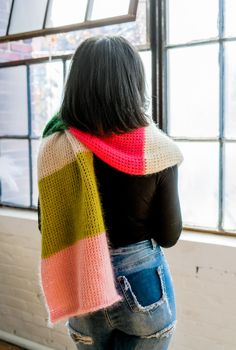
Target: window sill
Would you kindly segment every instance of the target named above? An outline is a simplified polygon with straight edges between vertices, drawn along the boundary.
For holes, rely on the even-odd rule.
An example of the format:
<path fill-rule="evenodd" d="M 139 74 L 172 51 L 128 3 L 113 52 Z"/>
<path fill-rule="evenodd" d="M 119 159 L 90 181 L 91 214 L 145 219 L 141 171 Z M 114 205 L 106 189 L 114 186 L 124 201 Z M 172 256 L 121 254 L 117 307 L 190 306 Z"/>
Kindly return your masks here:
<path fill-rule="evenodd" d="M 235 237 L 216 234 L 212 234 L 201 232 L 202 233 L 198 232 L 197 233 L 190 230 L 184 230 L 181 235 L 180 240 L 192 242 L 209 244 L 213 244 L 217 245 L 222 246 L 236 247 L 236 234 Z"/>
<path fill-rule="evenodd" d="M 222 246 L 236 247 L 236 236 L 234 237 L 205 233 L 196 232 L 189 230 L 184 230 L 180 237 L 180 241 L 194 242 L 198 243 L 211 244 Z M 5 207 L 1 207 L 0 210 L 0 219 L 1 221 L 5 219 L 9 222 L 9 219 L 14 219 L 14 221 L 18 219 L 26 221 L 33 221 L 37 224 L 38 217 L 36 211 L 21 209 Z"/>
<path fill-rule="evenodd" d="M 10 218 L 28 220 L 37 220 L 37 212 L 32 210 L 23 209 L 17 208 L 1 207 L 0 210 L 0 219 L 3 217 Z"/>

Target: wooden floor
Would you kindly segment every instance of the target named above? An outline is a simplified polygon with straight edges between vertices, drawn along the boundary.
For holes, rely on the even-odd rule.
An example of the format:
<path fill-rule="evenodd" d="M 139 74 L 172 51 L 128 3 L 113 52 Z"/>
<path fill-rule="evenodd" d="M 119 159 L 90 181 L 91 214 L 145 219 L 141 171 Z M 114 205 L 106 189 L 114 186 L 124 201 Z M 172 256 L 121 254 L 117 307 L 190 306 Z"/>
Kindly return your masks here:
<path fill-rule="evenodd" d="M 18 347 L 18 346 L 7 343 L 1 340 L 0 341 L 0 350 L 25 350 L 24 348 Z"/>

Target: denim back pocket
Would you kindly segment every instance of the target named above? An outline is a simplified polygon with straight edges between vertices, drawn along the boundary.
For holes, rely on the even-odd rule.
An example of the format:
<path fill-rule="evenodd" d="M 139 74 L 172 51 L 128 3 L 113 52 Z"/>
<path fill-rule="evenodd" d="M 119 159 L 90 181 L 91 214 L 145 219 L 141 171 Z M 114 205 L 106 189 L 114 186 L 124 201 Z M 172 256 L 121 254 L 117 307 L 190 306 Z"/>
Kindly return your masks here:
<path fill-rule="evenodd" d="M 130 308 L 134 312 L 149 312 L 155 310 L 167 300 L 166 294 L 165 285 L 163 274 L 163 266 L 159 265 L 158 267 L 150 268 L 141 270 L 130 274 L 119 276 L 117 278 L 123 294 Z"/>

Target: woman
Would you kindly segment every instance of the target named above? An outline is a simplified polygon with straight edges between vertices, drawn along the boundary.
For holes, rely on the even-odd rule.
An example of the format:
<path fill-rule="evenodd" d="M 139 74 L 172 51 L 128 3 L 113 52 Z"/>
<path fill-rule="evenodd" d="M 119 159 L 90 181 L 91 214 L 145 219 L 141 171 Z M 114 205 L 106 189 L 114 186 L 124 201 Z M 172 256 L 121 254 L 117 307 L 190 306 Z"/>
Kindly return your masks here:
<path fill-rule="evenodd" d="M 178 195 L 177 168 L 183 158 L 176 144 L 156 126 L 146 114 L 145 81 L 143 65 L 138 52 L 122 37 L 106 36 L 87 39 L 78 48 L 73 57 L 60 112 L 46 125 L 38 158 L 39 204 L 39 228 L 42 233 L 42 253 L 41 272 L 42 286 L 51 323 L 65 319 L 71 337 L 79 349 L 126 349 L 163 350 L 168 348 L 176 323 L 175 297 L 170 273 L 162 247 L 171 247 L 178 241 L 182 227 L 181 214 Z"/>

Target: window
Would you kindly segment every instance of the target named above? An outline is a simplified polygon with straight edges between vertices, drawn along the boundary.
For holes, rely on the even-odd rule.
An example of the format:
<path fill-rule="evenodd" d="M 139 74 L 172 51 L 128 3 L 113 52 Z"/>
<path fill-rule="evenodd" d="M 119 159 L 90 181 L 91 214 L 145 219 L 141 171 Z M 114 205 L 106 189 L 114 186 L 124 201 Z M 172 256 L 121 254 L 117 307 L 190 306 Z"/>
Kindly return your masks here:
<path fill-rule="evenodd" d="M 53 0 L 37 2 L 37 21 L 25 22 L 20 12 L 14 12 L 14 6 L 19 6 L 22 0 L 2 0 L 0 32 L 0 79 L 1 83 L 0 98 L 0 153 L 4 167 L 9 172 L 10 176 L 5 173 L 1 182 L 0 204 L 34 209 L 37 203 L 36 160 L 40 136 L 45 123 L 58 108 L 60 104 L 62 91 L 69 68 L 70 58 L 78 44 L 88 37 L 99 34 L 112 34 L 123 35 L 139 49 L 146 70 L 148 95 L 153 98 L 148 111 L 164 130 L 176 140 L 184 154 L 185 160 L 179 169 L 179 184 L 184 226 L 196 230 L 232 234 L 236 233 L 236 69 L 235 61 L 236 47 L 235 0 L 169 0 L 163 1 L 141 0 L 137 2 L 121 0 L 114 7 L 109 0 L 68 0 L 71 10 L 65 13 L 63 1 Z M 135 9 L 138 2 L 136 20 L 130 15 Z M 33 1 L 24 1 L 25 8 L 32 5 Z M 78 14 L 73 10 L 78 3 L 80 8 Z M 21 33 L 22 28 L 27 25 L 28 32 Z M 124 18 L 129 18 L 129 22 L 123 23 Z M 23 40 L 10 41 L 19 37 Z"/>
<path fill-rule="evenodd" d="M 39 0 L 2 0 L 1 10 L 3 19 L 3 24 L 0 33 L 0 42 L 16 40 L 41 36 L 59 32 L 66 32 L 78 29 L 93 28 L 98 26 L 115 23 L 121 23 L 135 20 L 138 0 L 121 0 L 113 2 L 106 0 Z"/>
<path fill-rule="evenodd" d="M 6 173 L 1 182 L 1 202 L 7 204 L 13 204 L 20 207 L 35 207 L 37 203 L 36 160 L 40 135 L 45 122 L 54 114 L 59 105 L 61 97 L 63 85 L 63 60 L 46 63 L 21 65 L 12 67 L 5 67 L 0 69 L 0 78 L 1 86 L 5 88 L 1 93 L 0 102 L 1 106 L 0 113 L 0 151 L 2 162 L 2 169 L 4 168 Z"/>
<path fill-rule="evenodd" d="M 151 87 L 151 62 L 150 45 L 148 40 L 147 13 L 148 9 L 146 0 L 140 0 L 138 5 L 136 22 L 119 23 L 65 33 L 60 33 L 44 37 L 37 37 L 0 44 L 0 155 L 1 159 L 0 163 L 2 178 L 0 182 L 0 205 L 27 208 L 36 208 L 38 199 L 37 172 L 36 162 L 41 133 L 46 123 L 59 108 L 63 89 L 69 69 L 71 54 L 82 40 L 90 36 L 98 34 L 120 34 L 124 36 L 143 52 L 140 52 L 147 70 L 147 86 L 149 94 Z M 106 5 L 106 16 L 112 16 L 120 14 L 129 7 L 129 1 L 120 1 L 118 6 L 109 7 L 110 1 L 98 0 L 93 2 L 93 16 L 101 19 L 101 14 L 98 3 Z M 56 25 L 61 25 L 60 18 L 57 14 L 63 11 L 64 1 L 50 1 L 51 7 L 48 11 L 50 20 L 54 21 Z M 22 27 L 21 21 L 25 13 L 16 12 L 16 26 Z M 11 1 L 4 0 L 5 7 L 1 9 L 3 13 L 10 13 Z M 62 19 L 66 21 L 73 15 L 67 15 Z M 24 1 L 25 7 L 28 1 Z M 15 0 L 14 5 L 19 2 Z M 39 6 L 43 6 L 43 1 Z"/>
<path fill-rule="evenodd" d="M 185 160 L 180 169 L 180 191 L 184 222 L 186 226 L 212 229 L 219 232 L 230 231 L 236 231 L 236 88 L 236 67 L 235 63 L 236 51 L 236 30 L 234 14 L 236 10 L 235 0 L 196 0 L 169 0 L 163 2 L 162 17 L 164 26 L 163 39 L 163 69 L 165 73 L 163 85 L 164 103 L 163 110 L 166 130 L 178 143 L 183 152 Z"/>

